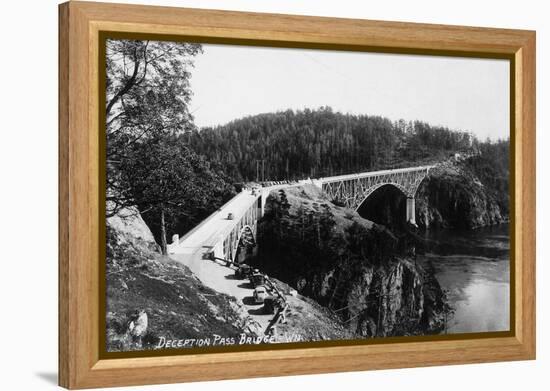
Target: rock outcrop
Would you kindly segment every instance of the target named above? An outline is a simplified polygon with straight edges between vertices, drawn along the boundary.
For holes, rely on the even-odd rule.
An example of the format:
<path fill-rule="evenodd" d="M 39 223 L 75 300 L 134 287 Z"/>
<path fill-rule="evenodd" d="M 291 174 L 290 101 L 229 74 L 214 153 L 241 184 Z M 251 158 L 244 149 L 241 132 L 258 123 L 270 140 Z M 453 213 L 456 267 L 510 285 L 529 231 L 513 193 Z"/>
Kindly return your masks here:
<path fill-rule="evenodd" d="M 141 216 L 137 208 L 133 207 L 134 208 L 124 208 L 115 215 L 111 217 L 107 218 L 107 226 L 109 230 L 117 232 L 116 238 L 117 242 L 113 243 L 112 241 L 107 243 L 109 245 L 115 245 L 129 244 L 136 248 L 142 248 L 146 250 L 157 251 L 159 248 L 151 231 Z"/>
<path fill-rule="evenodd" d="M 482 183 L 465 161 L 458 161 L 450 160 L 440 165 L 431 171 L 418 190 L 416 197 L 416 221 L 419 227 L 426 229 L 432 228 L 471 229 L 507 222 L 509 218 L 508 213 L 500 204 L 490 189 Z"/>
<path fill-rule="evenodd" d="M 399 239 L 383 227 L 364 219 L 353 211 L 333 205 L 316 188 L 305 186 L 272 193 L 268 200 L 266 216 L 260 227 L 259 246 L 260 250 L 256 263 L 278 278 L 288 282 L 301 293 L 315 300 L 338 315 L 347 328 L 357 337 L 390 336 L 439 333 L 443 326 L 444 312 L 450 309 L 445 305 L 445 296 L 431 270 L 426 270 L 398 250 Z"/>

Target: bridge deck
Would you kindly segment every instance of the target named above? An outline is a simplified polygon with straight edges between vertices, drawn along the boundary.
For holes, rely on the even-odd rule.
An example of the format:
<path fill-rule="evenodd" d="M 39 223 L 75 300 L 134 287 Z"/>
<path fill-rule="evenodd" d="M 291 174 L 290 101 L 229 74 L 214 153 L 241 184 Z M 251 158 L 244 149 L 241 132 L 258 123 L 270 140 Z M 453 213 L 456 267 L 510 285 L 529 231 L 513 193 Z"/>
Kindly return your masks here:
<path fill-rule="evenodd" d="M 176 253 L 191 253 L 193 249 L 201 248 L 209 246 L 213 246 L 228 235 L 239 222 L 242 217 L 257 200 L 261 194 L 252 195 L 250 191 L 245 190 L 234 197 L 200 224 L 180 239 L 179 243 L 175 250 Z M 233 219 L 227 219 L 229 213 L 233 213 Z"/>
<path fill-rule="evenodd" d="M 405 173 L 428 170 L 436 166 L 431 165 L 429 166 L 422 166 L 406 168 L 385 170 L 373 171 L 336 176 L 319 178 L 318 181 L 324 183 L 337 182 L 357 179 L 369 177 L 388 175 L 392 174 L 401 173 Z"/>

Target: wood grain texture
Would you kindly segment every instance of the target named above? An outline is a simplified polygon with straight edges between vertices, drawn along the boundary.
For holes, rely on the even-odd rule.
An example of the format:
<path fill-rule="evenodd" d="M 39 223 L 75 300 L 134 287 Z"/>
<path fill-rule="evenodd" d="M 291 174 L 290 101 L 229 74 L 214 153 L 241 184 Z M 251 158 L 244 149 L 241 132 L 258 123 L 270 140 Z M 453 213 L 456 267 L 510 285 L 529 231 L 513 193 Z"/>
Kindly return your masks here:
<path fill-rule="evenodd" d="M 520 307 L 523 312 L 520 324 L 524 327 L 518 335 L 522 340 L 524 346 L 530 356 L 535 359 L 536 341 L 536 316 L 535 312 L 536 306 L 535 298 L 536 290 L 536 157 L 536 48 L 535 35 L 531 34 L 530 38 L 520 51 L 522 64 L 521 81 L 521 130 L 522 156 L 521 161 L 516 161 L 516 165 L 520 166 L 523 173 L 521 185 L 522 197 L 522 215 L 517 217 L 522 223 L 522 247 L 519 257 L 522 268 L 522 279 L 517 286 L 521 287 L 522 301 Z"/>
<path fill-rule="evenodd" d="M 59 255 L 59 295 L 60 299 L 58 304 L 59 318 L 59 371 L 59 384 L 70 384 L 68 377 L 70 372 L 69 359 L 71 354 L 69 350 L 69 315 L 67 299 L 69 295 L 69 253 L 68 249 L 69 241 L 69 223 L 68 219 L 69 211 L 69 186 L 68 151 L 69 145 L 68 138 L 69 126 L 68 122 L 69 118 L 69 81 L 68 72 L 69 68 L 68 7 L 59 7 L 59 106 L 58 110 L 59 120 L 59 174 L 58 178 L 59 196 L 59 215 L 58 219 L 59 233 L 59 242 L 58 247 Z"/>
<path fill-rule="evenodd" d="M 530 31 L 295 16 L 79 2 L 68 2 L 59 7 L 59 152 L 59 384 L 68 388 L 83 388 L 314 373 L 530 359 L 535 356 L 535 33 Z M 98 48 L 100 31 L 112 31 L 202 37 L 206 39 L 236 39 L 264 45 L 329 47 L 333 49 L 364 50 L 509 58 L 514 59 L 515 69 L 513 90 L 515 107 L 513 128 L 515 167 L 514 249 L 515 263 L 515 337 L 427 342 L 419 342 L 207 354 L 161 357 L 99 360 L 99 309 L 98 305 L 99 267 L 99 188 L 99 122 L 98 92 Z"/>

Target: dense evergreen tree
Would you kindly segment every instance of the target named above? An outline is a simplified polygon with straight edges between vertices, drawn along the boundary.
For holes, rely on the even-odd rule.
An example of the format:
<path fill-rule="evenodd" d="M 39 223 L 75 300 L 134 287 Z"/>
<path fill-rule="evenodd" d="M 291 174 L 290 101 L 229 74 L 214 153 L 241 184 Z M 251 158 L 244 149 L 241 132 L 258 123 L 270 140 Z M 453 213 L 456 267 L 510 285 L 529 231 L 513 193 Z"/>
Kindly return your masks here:
<path fill-rule="evenodd" d="M 504 214 L 509 215 L 510 211 L 509 202 L 510 186 L 510 172 L 509 168 L 510 160 L 510 144 L 508 140 L 499 140 L 495 142 L 488 140 L 482 143 L 478 143 L 477 147 L 478 153 L 466 160 L 466 164 L 472 171 L 485 187 L 486 191 L 496 200 L 501 210 Z"/>
<path fill-rule="evenodd" d="M 233 121 L 226 125 L 192 132 L 184 137 L 196 152 L 207 156 L 209 160 L 223 166 L 226 173 L 238 181 L 298 179 L 327 176 L 385 168 L 395 168 L 415 164 L 427 163 L 444 159 L 454 152 L 472 150 L 476 145 L 476 140 L 468 133 L 432 126 L 419 121 L 411 122 L 400 121 L 394 122 L 380 116 L 350 115 L 334 112 L 330 107 L 323 107 L 317 110 L 288 111 L 256 115 Z"/>

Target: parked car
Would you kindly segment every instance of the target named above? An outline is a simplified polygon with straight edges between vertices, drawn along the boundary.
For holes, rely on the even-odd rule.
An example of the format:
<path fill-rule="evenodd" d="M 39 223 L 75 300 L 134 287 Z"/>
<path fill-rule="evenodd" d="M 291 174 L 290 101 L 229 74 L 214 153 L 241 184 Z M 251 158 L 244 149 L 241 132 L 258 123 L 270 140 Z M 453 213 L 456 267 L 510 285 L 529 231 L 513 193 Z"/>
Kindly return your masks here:
<path fill-rule="evenodd" d="M 256 269 L 251 275 L 250 278 L 250 283 L 255 287 L 266 284 L 265 283 L 265 276 Z"/>
<path fill-rule="evenodd" d="M 264 303 L 265 298 L 268 296 L 267 290 L 265 286 L 261 285 L 256 287 L 253 294 L 254 302 L 257 303 Z"/>
<path fill-rule="evenodd" d="M 252 269 L 249 265 L 245 264 L 240 264 L 235 271 L 235 277 L 238 279 L 242 279 L 247 278 L 249 277 L 252 270 Z"/>

